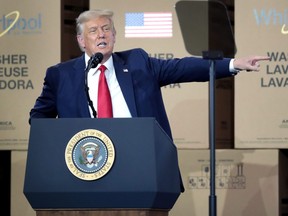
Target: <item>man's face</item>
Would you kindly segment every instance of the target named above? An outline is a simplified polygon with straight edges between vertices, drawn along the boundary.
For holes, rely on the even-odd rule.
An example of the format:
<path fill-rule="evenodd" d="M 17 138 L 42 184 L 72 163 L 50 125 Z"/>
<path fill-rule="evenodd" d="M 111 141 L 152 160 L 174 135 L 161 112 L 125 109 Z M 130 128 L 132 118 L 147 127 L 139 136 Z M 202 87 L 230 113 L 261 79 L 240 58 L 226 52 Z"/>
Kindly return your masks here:
<path fill-rule="evenodd" d="M 85 48 L 86 53 L 90 56 L 98 52 L 102 53 L 104 57 L 102 62 L 105 63 L 111 55 L 112 54 L 115 42 L 115 32 L 112 28 L 112 26 L 109 19 L 105 17 L 100 17 L 98 18 L 92 19 L 85 23 L 84 22 L 83 31 L 82 35 L 77 36 L 78 41 L 81 46 Z"/>

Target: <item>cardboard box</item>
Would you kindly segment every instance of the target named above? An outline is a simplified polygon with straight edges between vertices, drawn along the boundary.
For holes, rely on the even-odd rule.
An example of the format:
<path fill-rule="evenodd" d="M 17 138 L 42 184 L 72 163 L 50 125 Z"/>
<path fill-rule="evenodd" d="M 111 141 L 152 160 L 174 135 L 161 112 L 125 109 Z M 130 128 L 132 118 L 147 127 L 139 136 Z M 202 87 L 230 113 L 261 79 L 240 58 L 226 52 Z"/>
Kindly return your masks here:
<path fill-rule="evenodd" d="M 271 61 L 260 61 L 260 71 L 248 73 L 244 71 L 238 74 L 235 78 L 235 148 L 240 148 L 244 149 L 251 148 L 269 148 L 273 149 L 277 148 L 282 149 L 288 149 L 288 120 L 287 111 L 288 107 L 287 98 L 287 47 L 283 46 L 287 44 L 287 36 L 281 30 L 285 24 L 282 24 L 279 18 L 279 23 L 270 22 L 265 24 L 256 14 L 264 13 L 266 10 L 274 13 L 281 18 L 283 9 L 287 7 L 287 1 L 259 1 L 251 0 L 249 1 L 235 1 L 235 34 L 238 48 L 237 53 L 238 57 L 256 54 L 257 55 L 269 56 Z M 246 33 L 248 28 L 249 34 Z"/>
<path fill-rule="evenodd" d="M 216 183 L 217 215 L 226 216 L 250 216 L 279 215 L 280 210 L 279 206 L 280 200 L 287 196 L 287 185 L 283 184 L 279 188 L 280 165 L 279 155 L 280 150 L 273 149 L 265 150 L 242 150 L 231 149 L 227 150 L 216 150 Z M 210 150 L 183 150 L 179 149 L 179 159 L 180 167 L 185 188 L 185 192 L 180 196 L 173 208 L 170 212 L 169 216 L 182 216 L 191 215 L 189 216 L 209 215 L 210 177 Z M 287 182 L 287 173 L 284 180 L 282 178 L 282 183 Z M 287 156 L 281 154 L 281 159 L 286 158 L 287 165 Z M 282 191 L 280 195 L 279 190 Z"/>

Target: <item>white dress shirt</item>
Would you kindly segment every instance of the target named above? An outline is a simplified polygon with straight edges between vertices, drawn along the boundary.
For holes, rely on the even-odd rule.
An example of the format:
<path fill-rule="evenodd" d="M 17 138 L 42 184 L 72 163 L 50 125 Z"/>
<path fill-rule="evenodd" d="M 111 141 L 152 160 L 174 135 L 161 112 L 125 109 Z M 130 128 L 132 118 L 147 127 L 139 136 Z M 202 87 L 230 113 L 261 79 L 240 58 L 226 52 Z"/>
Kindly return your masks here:
<path fill-rule="evenodd" d="M 112 103 L 113 115 L 114 118 L 118 118 L 131 117 L 131 114 L 128 108 L 127 104 L 125 100 L 116 76 L 112 56 L 105 62 L 106 69 L 105 74 L 108 86 L 110 91 Z M 97 102 L 98 88 L 99 76 L 100 72 L 98 69 L 100 65 L 100 64 L 95 68 L 91 68 L 89 72 L 88 71 L 87 83 L 88 83 L 90 99 L 92 100 L 94 108 L 96 108 L 95 109 L 97 113 Z M 87 54 L 85 54 L 85 57 L 86 67 L 90 58 Z M 89 106 L 91 117 L 93 117 L 92 110 L 90 106 Z"/>

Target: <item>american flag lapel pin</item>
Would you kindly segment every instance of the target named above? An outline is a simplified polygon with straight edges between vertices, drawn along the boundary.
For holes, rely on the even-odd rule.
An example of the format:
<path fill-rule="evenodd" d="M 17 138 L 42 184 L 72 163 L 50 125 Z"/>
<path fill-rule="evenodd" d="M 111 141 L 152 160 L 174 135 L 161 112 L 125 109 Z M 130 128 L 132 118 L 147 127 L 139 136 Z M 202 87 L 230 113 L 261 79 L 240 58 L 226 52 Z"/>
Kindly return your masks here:
<path fill-rule="evenodd" d="M 124 67 L 123 72 L 128 73 L 128 69 L 126 67 L 125 69 Z"/>

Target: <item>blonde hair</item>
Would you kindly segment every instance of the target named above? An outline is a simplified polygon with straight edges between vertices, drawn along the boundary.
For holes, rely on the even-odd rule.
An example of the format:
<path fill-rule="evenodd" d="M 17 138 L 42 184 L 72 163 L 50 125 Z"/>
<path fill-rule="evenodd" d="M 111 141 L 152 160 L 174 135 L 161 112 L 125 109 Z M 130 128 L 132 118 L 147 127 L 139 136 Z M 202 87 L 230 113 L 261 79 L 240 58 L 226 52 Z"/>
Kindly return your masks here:
<path fill-rule="evenodd" d="M 114 25 L 113 16 L 114 15 L 113 11 L 107 10 L 89 10 L 81 13 L 76 20 L 76 31 L 77 35 L 81 35 L 83 32 L 83 24 L 92 19 L 98 18 L 101 17 L 105 17 L 109 19 L 111 24 L 111 26 L 112 30 L 115 34 L 116 32 Z"/>

